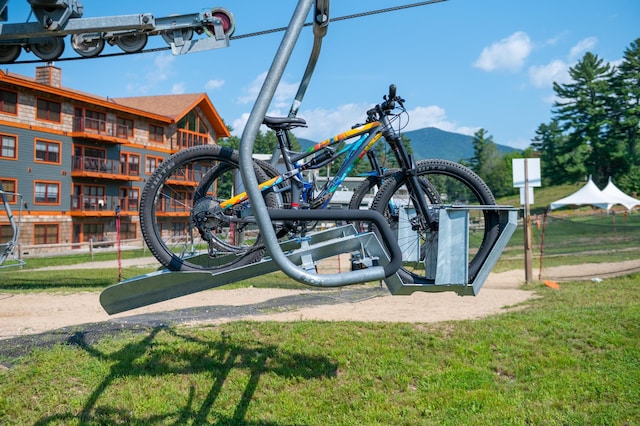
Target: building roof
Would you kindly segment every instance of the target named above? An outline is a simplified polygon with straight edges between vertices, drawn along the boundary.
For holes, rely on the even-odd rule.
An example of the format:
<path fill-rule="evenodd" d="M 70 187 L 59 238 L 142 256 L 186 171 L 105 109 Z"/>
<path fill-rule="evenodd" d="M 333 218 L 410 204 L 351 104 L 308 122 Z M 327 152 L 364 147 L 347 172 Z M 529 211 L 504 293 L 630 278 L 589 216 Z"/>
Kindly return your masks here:
<path fill-rule="evenodd" d="M 54 95 L 59 97 L 106 108 L 144 117 L 154 120 L 169 123 L 172 121 L 169 117 L 153 113 L 149 111 L 122 106 L 113 103 L 111 99 L 61 86 L 57 87 L 46 84 L 40 83 L 35 79 L 18 74 L 0 70 L 0 81 L 7 84 Z"/>
<path fill-rule="evenodd" d="M 199 106 L 212 126 L 217 136 L 229 138 L 230 134 L 224 122 L 217 112 L 206 93 L 202 93 L 178 95 L 165 95 L 121 98 L 116 99 L 90 94 L 62 86 L 58 87 L 46 84 L 40 83 L 35 79 L 21 75 L 0 70 L 0 81 L 8 84 L 48 93 L 65 98 L 139 116 L 166 123 L 176 122 L 197 106 Z"/>
<path fill-rule="evenodd" d="M 212 125 L 217 135 L 221 137 L 229 137 L 230 133 L 208 97 L 205 93 L 194 93 L 192 94 L 160 95 L 152 96 L 117 98 L 112 99 L 113 102 L 119 105 L 137 109 L 143 109 L 150 112 L 168 117 L 177 122 L 189 112 L 197 106 L 202 110 L 208 120 Z"/>

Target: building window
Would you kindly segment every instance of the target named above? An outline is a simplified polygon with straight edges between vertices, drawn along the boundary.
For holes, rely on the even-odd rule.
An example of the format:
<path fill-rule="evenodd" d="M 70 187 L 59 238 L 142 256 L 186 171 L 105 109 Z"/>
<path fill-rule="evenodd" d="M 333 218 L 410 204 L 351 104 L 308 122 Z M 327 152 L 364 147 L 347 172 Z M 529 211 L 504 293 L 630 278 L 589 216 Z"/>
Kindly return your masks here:
<path fill-rule="evenodd" d="M 117 117 L 116 121 L 117 135 L 115 136 L 122 138 L 133 138 L 134 122 L 133 120 Z"/>
<path fill-rule="evenodd" d="M 72 210 L 101 210 L 105 208 L 106 199 L 105 194 L 105 186 L 91 185 L 74 185 L 73 189 L 72 206 Z"/>
<path fill-rule="evenodd" d="M 17 138 L 13 136 L 5 135 L 0 135 L 0 146 L 1 148 L 0 153 L 0 157 L 4 158 L 17 159 L 17 152 L 16 148 L 17 142 Z"/>
<path fill-rule="evenodd" d="M 153 125 L 149 125 L 149 139 L 150 141 L 159 142 L 163 142 L 164 140 L 164 128 L 160 126 Z"/>
<path fill-rule="evenodd" d="M 52 101 L 45 99 L 37 99 L 37 119 L 55 122 L 61 122 L 61 104 L 57 102 Z"/>
<path fill-rule="evenodd" d="M 139 189 L 135 188 L 126 187 L 124 188 L 120 188 L 120 206 L 123 211 L 138 211 Z"/>
<path fill-rule="evenodd" d="M 121 153 L 121 174 L 125 175 L 134 176 L 140 176 L 140 156 L 137 154 L 125 153 Z"/>
<path fill-rule="evenodd" d="M 36 140 L 35 162 L 39 162 L 60 164 L 60 158 L 61 144 L 58 142 L 51 142 L 39 140 Z"/>
<path fill-rule="evenodd" d="M 72 158 L 72 170 L 77 171 L 90 171 L 88 172 L 106 171 L 106 150 L 75 145 L 74 148 L 74 155 Z"/>
<path fill-rule="evenodd" d="M 163 158 L 161 157 L 146 156 L 145 161 L 145 173 L 147 174 L 151 174 L 157 169 L 159 165 L 163 160 Z"/>
<path fill-rule="evenodd" d="M 101 112 L 93 111 L 89 110 L 85 110 L 85 124 L 84 128 L 94 130 L 100 132 L 104 132 L 106 129 L 106 114 Z"/>
<path fill-rule="evenodd" d="M 34 224 L 34 244 L 55 244 L 59 243 L 59 224 Z"/>
<path fill-rule="evenodd" d="M 104 241 L 104 224 L 100 223 L 84 223 L 82 231 L 82 238 L 83 242 L 96 241 Z"/>
<path fill-rule="evenodd" d="M 178 121 L 178 128 L 198 133 L 204 134 L 208 134 L 208 130 L 207 126 L 205 122 L 196 111 L 192 110 L 184 117 Z"/>
<path fill-rule="evenodd" d="M 189 206 L 188 208 L 190 197 L 190 193 L 186 191 L 181 191 L 175 190 L 172 197 L 170 201 L 170 207 L 172 212 L 185 212 L 189 210 Z"/>
<path fill-rule="evenodd" d="M 13 241 L 14 233 L 13 229 L 11 225 L 0 225 L 0 243 L 7 243 L 11 241 Z"/>
<path fill-rule="evenodd" d="M 194 146 L 204 145 L 208 143 L 209 137 L 209 131 L 205 121 L 200 116 L 197 112 L 192 110 L 188 114 L 178 121 L 177 125 L 178 127 L 178 145 L 184 148 Z"/>
<path fill-rule="evenodd" d="M 136 239 L 136 224 L 134 223 L 122 223 L 120 229 L 120 235 L 121 239 L 126 240 Z"/>
<path fill-rule="evenodd" d="M 4 192 L 9 193 L 17 193 L 17 181 L 13 179 L 0 178 L 0 182 L 1 188 Z M 8 203 L 12 204 L 16 204 L 16 195 L 5 195 Z"/>
<path fill-rule="evenodd" d="M 59 204 L 60 190 L 60 184 L 52 182 L 41 182 L 35 181 L 35 197 L 34 202 L 38 204 Z"/>
<path fill-rule="evenodd" d="M 186 234 L 187 224 L 186 222 L 172 222 L 171 225 L 171 236 L 178 237 L 183 236 Z"/>
<path fill-rule="evenodd" d="M 17 93 L 12 91 L 0 90 L 0 111 L 3 112 L 13 114 L 17 114 Z"/>

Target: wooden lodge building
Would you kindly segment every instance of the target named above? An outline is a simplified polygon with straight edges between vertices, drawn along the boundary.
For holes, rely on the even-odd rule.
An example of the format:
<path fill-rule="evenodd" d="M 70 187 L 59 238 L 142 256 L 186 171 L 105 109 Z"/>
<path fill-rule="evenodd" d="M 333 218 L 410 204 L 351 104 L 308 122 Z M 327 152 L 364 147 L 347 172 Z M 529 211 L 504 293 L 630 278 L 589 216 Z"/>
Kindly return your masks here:
<path fill-rule="evenodd" d="M 9 197 L 11 209 L 16 213 L 22 206 L 22 220 L 18 242 L 22 245 L 67 244 L 95 241 L 116 241 L 115 211 L 119 206 L 121 239 L 140 238 L 138 215 L 139 200 L 145 181 L 164 158 L 177 151 L 194 145 L 213 144 L 230 134 L 206 93 L 111 99 L 81 92 L 61 86 L 61 69 L 51 65 L 36 67 L 36 79 L 0 70 L 0 181 L 5 191 L 22 194 L 21 202 L 17 197 Z M 188 220 L 188 212 L 171 212 L 160 225 L 173 232 L 182 232 Z M 0 212 L 1 242 L 12 236 L 7 216 Z"/>

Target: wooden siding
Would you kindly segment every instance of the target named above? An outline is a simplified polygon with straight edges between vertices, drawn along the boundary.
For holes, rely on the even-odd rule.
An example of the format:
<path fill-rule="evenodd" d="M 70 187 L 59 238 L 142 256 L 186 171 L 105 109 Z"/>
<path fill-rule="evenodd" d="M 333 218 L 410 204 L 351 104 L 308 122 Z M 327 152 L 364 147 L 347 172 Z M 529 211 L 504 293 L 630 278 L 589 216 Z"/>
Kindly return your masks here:
<path fill-rule="evenodd" d="M 145 171 L 146 158 L 165 158 L 180 148 L 178 141 L 179 130 L 172 117 L 164 117 L 152 112 L 146 112 L 114 103 L 108 99 L 91 96 L 60 87 L 50 87 L 16 75 L 0 71 L 0 88 L 17 94 L 16 113 L 0 111 L 0 133 L 16 137 L 16 159 L 0 159 L 0 178 L 16 182 L 16 191 L 22 195 L 23 206 L 14 204 L 10 207 L 16 212 L 22 207 L 22 222 L 19 244 L 33 245 L 35 226 L 41 224 L 56 224 L 60 244 L 81 242 L 84 237 L 82 233 L 83 224 L 100 223 L 104 230 L 104 239 L 115 241 L 115 206 L 121 205 L 121 219 L 131 234 L 139 235 L 138 208 L 134 199 L 122 195 L 131 192 L 138 194 L 138 202 L 148 175 Z M 73 126 L 86 110 L 98 111 L 105 114 L 105 123 L 115 123 L 119 118 L 133 121 L 133 133 L 119 137 L 92 133 Z M 105 165 L 96 170 L 77 169 L 76 150 L 81 147 L 103 150 Z M 59 184 L 59 204 L 35 203 L 35 181 Z M 37 99 L 61 103 L 60 122 L 37 119 Z M 58 162 L 36 161 L 35 140 L 59 144 Z M 74 187 L 99 186 L 105 188 L 99 199 L 92 196 L 84 204 L 84 194 L 74 193 Z M 164 141 L 149 140 L 149 125 L 163 127 Z M 138 157 L 137 173 L 121 162 L 123 154 Z M 220 120 L 214 124 L 207 122 L 209 130 L 225 124 Z M 212 130 L 206 143 L 215 143 L 217 137 Z M 0 213 L 0 225 L 8 223 L 7 217 Z M 199 111 L 202 107 L 197 104 L 190 107 Z M 164 225 L 168 230 L 173 222 L 169 221 Z M 211 104 L 208 98 L 203 94 L 207 106 Z M 179 217 L 183 223 L 186 217 Z"/>

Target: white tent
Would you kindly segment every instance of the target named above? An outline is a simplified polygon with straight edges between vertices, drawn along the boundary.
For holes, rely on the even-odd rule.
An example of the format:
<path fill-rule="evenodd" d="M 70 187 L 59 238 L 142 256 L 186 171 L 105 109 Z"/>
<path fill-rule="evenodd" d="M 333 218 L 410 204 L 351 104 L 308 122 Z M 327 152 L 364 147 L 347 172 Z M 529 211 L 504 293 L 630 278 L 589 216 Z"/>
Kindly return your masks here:
<path fill-rule="evenodd" d="M 588 182 L 581 189 L 566 197 L 551 203 L 549 208 L 552 210 L 570 205 L 591 205 L 598 208 L 609 210 L 618 201 L 614 201 L 611 197 L 608 197 L 594 184 L 590 176 Z"/>
<path fill-rule="evenodd" d="M 640 200 L 634 198 L 626 194 L 622 191 L 612 182 L 611 178 L 609 178 L 608 184 L 601 192 L 609 199 L 616 200 L 615 204 L 622 204 L 629 210 L 638 205 L 640 205 Z"/>

